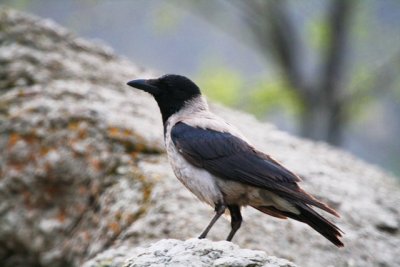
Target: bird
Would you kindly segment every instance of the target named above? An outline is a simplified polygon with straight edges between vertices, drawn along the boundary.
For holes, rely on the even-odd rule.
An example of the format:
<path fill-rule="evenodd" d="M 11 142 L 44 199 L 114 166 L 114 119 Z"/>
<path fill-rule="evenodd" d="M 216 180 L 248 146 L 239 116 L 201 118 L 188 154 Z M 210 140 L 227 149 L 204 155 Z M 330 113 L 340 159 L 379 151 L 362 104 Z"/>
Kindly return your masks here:
<path fill-rule="evenodd" d="M 209 110 L 207 101 L 196 84 L 187 77 L 174 74 L 167 74 L 158 78 L 148 79 L 136 79 L 128 82 L 127 85 L 146 92 L 153 96 L 160 109 L 163 125 L 165 146 L 169 161 L 178 180 L 200 200 L 214 208 L 215 214 L 199 237 L 201 239 L 205 238 L 213 226 L 222 215 L 229 212 L 231 219 L 231 229 L 226 240 L 231 241 L 241 226 L 242 220 L 241 207 L 249 206 L 268 215 L 282 219 L 290 218 L 308 225 L 338 247 L 345 246 L 340 239 L 344 233 L 334 224 L 319 214 L 313 207 L 318 208 L 335 216 L 340 217 L 337 212 L 326 204 L 318 200 L 299 186 L 300 177 L 286 168 L 280 163 L 269 155 L 255 148 L 239 130 Z"/>

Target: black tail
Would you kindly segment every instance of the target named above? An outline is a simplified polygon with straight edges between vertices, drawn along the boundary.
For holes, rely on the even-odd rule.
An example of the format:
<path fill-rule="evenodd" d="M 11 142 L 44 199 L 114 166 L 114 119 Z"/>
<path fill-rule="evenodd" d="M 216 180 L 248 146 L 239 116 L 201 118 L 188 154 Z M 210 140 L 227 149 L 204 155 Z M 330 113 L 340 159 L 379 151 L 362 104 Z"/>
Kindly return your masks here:
<path fill-rule="evenodd" d="M 339 238 L 342 237 L 342 231 L 335 225 L 323 217 L 307 205 L 303 204 L 300 204 L 296 206 L 300 211 L 300 215 L 292 214 L 288 214 L 288 218 L 289 217 L 307 224 L 317 231 L 326 238 L 334 244 L 339 247 L 343 247 L 344 245 Z"/>
<path fill-rule="evenodd" d="M 310 226 L 330 241 L 338 247 L 343 247 L 344 245 L 339 238 L 342 237 L 342 231 L 335 225 L 320 215 L 310 207 L 308 205 L 300 203 L 296 203 L 296 207 L 300 212 L 300 214 L 296 214 L 279 210 L 271 206 L 253 207 L 267 214 L 280 218 L 284 218 L 288 217 L 307 224 Z"/>

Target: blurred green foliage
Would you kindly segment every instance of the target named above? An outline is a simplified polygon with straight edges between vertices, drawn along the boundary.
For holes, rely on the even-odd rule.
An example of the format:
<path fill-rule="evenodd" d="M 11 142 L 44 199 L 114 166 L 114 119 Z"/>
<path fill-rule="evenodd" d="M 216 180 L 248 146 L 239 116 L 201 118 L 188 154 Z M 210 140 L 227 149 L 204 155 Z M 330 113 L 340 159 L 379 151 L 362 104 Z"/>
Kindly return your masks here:
<path fill-rule="evenodd" d="M 228 106 L 238 106 L 243 99 L 241 95 L 244 84 L 242 78 L 239 73 L 232 70 L 219 64 L 203 64 L 204 65 L 200 70 L 198 75 L 197 80 L 204 94 L 209 98 Z"/>
<path fill-rule="evenodd" d="M 273 80 L 260 80 L 255 86 L 254 90 L 250 94 L 249 103 L 246 109 L 258 116 L 263 116 L 261 115 L 267 114 L 276 109 L 280 109 L 286 111 L 291 115 L 295 115 L 300 113 L 303 111 L 303 107 L 299 97 L 296 92 L 290 88 L 290 84 L 284 79 L 277 78 Z"/>
<path fill-rule="evenodd" d="M 330 40 L 330 35 L 331 37 L 329 25 L 326 19 L 326 17 L 320 17 L 316 19 L 314 19 L 309 21 L 307 28 L 309 39 L 310 46 L 317 51 L 320 51 L 322 55 L 323 54 L 325 53 L 329 46 Z"/>
<path fill-rule="evenodd" d="M 373 94 L 374 88 L 374 82 L 373 80 L 374 76 L 368 68 L 360 67 L 353 72 L 351 79 L 347 88 L 349 94 L 353 99 L 346 113 L 350 118 L 352 120 L 362 120 L 367 119 L 368 114 L 376 109 L 376 99 Z"/>
<path fill-rule="evenodd" d="M 289 83 L 283 79 L 273 79 L 265 80 L 265 76 L 253 81 L 246 81 L 239 73 L 220 63 L 213 63 L 207 62 L 200 70 L 196 80 L 200 86 L 203 92 L 208 98 L 228 106 L 235 107 L 239 107 L 248 111 L 259 117 L 261 117 L 278 109 L 283 112 L 287 112 L 290 115 L 296 115 L 302 112 L 303 108 L 302 103 L 294 90 L 291 89 Z"/>
<path fill-rule="evenodd" d="M 352 18 L 353 23 L 350 26 L 350 36 L 353 36 L 355 40 L 357 40 L 360 42 L 373 42 L 373 33 L 378 31 L 378 26 L 376 22 L 370 19 L 374 16 L 374 7 L 373 9 L 374 2 L 369 0 L 364 0 L 364 3 L 357 5 L 357 9 L 354 11 L 353 20 Z"/>
<path fill-rule="evenodd" d="M 176 7 L 167 2 L 163 2 L 165 3 L 160 3 L 159 7 L 154 9 L 152 12 L 152 25 L 155 31 L 161 34 L 168 34 L 172 32 L 172 31 L 176 31 L 179 25 L 185 18 L 184 14 L 181 10 L 177 10 Z"/>
<path fill-rule="evenodd" d="M 2 0 L 1 2 L 0 0 L 0 4 L 3 4 L 7 6 L 13 6 L 13 8 L 21 10 L 26 10 L 33 4 L 31 0 Z"/>

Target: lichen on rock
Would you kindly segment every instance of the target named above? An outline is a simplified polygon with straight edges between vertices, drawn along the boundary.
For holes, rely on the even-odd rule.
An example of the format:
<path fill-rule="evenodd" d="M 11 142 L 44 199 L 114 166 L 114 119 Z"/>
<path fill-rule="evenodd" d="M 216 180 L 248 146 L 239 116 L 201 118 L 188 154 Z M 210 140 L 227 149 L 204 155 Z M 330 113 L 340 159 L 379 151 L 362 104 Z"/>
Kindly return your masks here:
<path fill-rule="evenodd" d="M 0 266 L 32 265 L 55 266 L 66 264 L 75 264 L 109 247 L 119 235 L 145 212 L 152 188 L 151 178 L 145 178 L 138 168 L 137 163 L 142 155 L 160 154 L 161 147 L 156 130 L 149 129 L 144 136 L 139 130 L 154 123 L 154 118 L 135 116 L 136 112 L 142 112 L 146 104 L 139 95 L 129 95 L 130 91 L 124 92 L 122 82 L 138 73 L 137 68 L 114 55 L 110 49 L 97 46 L 75 37 L 67 31 L 51 22 L 6 9 L 0 9 L 0 60 L 1 64 L 0 101 L 0 206 Z"/>

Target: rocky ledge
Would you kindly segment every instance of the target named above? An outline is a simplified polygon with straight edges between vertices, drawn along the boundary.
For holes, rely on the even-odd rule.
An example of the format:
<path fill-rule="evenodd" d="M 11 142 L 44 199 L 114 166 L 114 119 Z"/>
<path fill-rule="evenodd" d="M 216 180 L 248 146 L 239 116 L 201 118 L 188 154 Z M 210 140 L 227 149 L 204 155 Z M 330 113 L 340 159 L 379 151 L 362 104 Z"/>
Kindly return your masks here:
<path fill-rule="evenodd" d="M 267 255 L 265 252 L 256 250 L 242 249 L 230 242 L 224 241 L 215 242 L 205 239 L 191 239 L 184 241 L 173 239 L 165 239 L 157 242 L 146 247 L 142 247 L 131 250 L 125 247 L 118 248 L 99 255 L 92 260 L 86 263 L 83 267 L 101 267 L 105 266 L 114 267 L 120 266 L 129 267 L 149 267 L 147 266 L 158 267 L 168 266 L 175 267 L 226 267 L 297 267 L 294 264 L 286 260 Z"/>

